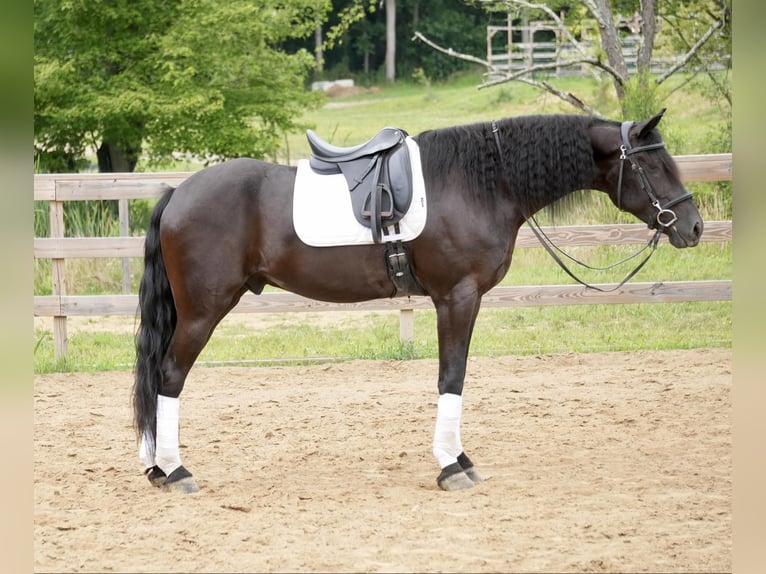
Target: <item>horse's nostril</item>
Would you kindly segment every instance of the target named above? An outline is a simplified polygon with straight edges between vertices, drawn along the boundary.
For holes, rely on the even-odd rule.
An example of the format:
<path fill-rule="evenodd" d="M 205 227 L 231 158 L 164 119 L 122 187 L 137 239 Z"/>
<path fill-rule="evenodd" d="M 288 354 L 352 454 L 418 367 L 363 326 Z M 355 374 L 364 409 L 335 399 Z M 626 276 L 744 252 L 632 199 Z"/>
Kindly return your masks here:
<path fill-rule="evenodd" d="M 694 237 L 699 238 L 700 238 L 702 234 L 703 226 L 701 221 L 697 221 L 694 226 L 693 229 Z"/>

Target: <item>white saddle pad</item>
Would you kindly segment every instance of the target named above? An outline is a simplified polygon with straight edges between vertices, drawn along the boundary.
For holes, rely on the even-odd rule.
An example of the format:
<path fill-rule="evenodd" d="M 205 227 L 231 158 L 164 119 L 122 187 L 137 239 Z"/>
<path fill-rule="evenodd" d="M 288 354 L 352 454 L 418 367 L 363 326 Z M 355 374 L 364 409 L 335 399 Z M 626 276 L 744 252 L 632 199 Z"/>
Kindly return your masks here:
<path fill-rule="evenodd" d="M 367 244 L 373 244 L 371 230 L 358 222 L 353 214 L 351 199 L 346 180 L 342 174 L 324 175 L 317 174 L 310 168 L 308 160 L 299 160 L 294 191 L 293 214 L 295 231 L 299 238 L 308 245 L 318 247 Z M 425 225 L 427 212 L 425 188 L 421 166 L 418 146 L 412 138 L 407 137 L 405 141 L 409 149 L 412 173 L 413 195 L 409 210 L 399 223 L 399 232 L 395 233 L 394 226 L 384 227 L 383 242 L 399 240 L 406 241 L 414 239 L 421 233 Z"/>

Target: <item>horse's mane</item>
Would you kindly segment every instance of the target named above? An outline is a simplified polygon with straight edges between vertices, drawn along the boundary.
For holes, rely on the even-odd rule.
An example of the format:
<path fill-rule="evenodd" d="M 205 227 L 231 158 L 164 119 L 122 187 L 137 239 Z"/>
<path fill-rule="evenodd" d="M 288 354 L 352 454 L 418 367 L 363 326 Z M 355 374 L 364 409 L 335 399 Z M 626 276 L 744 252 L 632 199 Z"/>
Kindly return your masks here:
<path fill-rule="evenodd" d="M 597 120 L 586 116 L 549 114 L 526 116 L 504 119 L 497 122 L 502 150 L 502 165 L 498 161 L 497 147 L 489 122 L 470 124 L 422 132 L 416 138 L 420 148 L 425 179 L 437 188 L 455 184 L 455 177 L 462 177 L 465 190 L 481 201 L 495 201 L 503 194 L 510 193 L 521 202 L 528 215 L 543 206 L 562 207 L 559 199 L 571 197 L 570 191 L 590 189 L 593 181 L 594 159 L 588 128 Z M 509 185 L 498 185 L 498 175 Z"/>

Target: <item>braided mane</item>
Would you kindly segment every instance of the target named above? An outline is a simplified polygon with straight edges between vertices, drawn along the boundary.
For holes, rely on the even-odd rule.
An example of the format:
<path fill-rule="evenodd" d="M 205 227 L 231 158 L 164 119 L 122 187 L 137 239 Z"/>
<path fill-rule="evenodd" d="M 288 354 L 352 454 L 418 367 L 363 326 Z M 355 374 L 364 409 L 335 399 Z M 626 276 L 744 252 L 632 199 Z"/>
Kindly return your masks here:
<path fill-rule="evenodd" d="M 570 196 L 572 191 L 591 188 L 594 168 L 593 152 L 588 128 L 601 120 L 579 115 L 550 114 L 525 116 L 504 119 L 497 122 L 502 150 L 502 161 L 498 160 L 498 151 L 490 123 L 477 123 L 426 131 L 417 136 L 426 181 L 438 188 L 455 183 L 456 176 L 462 178 L 462 186 L 479 201 L 494 202 L 503 194 L 509 193 L 519 200 L 530 215 L 536 210 Z M 498 178 L 505 180 L 508 186 L 498 184 Z"/>

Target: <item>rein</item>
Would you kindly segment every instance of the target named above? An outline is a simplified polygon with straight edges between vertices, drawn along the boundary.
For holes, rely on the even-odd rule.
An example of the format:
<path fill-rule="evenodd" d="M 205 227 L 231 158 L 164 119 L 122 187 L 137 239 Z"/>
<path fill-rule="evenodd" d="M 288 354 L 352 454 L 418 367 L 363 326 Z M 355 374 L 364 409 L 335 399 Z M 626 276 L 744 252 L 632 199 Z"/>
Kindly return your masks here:
<path fill-rule="evenodd" d="M 573 257 L 560 248 L 545 234 L 533 215 L 525 216 L 527 223 L 541 244 L 561 268 L 574 280 L 587 288 L 603 292 L 612 292 L 618 290 L 634 276 L 648 261 L 656 250 L 663 230 L 673 225 L 678 219 L 676 215 L 670 208 L 694 196 L 690 192 L 670 201 L 663 207 L 660 203 L 648 178 L 634 156 L 638 152 L 664 148 L 664 142 L 632 147 L 629 142 L 629 131 L 636 122 L 626 121 L 621 126 L 620 165 L 617 192 L 617 205 L 620 210 L 624 166 L 625 159 L 630 162 L 632 170 L 637 176 L 642 189 L 646 192 L 657 212 L 655 233 L 639 251 L 613 264 L 603 267 L 593 267 Z M 556 253 L 554 249 L 575 263 L 592 270 L 609 270 L 638 256 L 651 247 L 651 249 L 642 261 L 615 287 L 606 289 L 587 283 L 574 274 Z M 499 129 L 496 120 L 491 120 L 491 126 L 501 163 L 503 158 L 502 148 L 498 133 Z"/>

